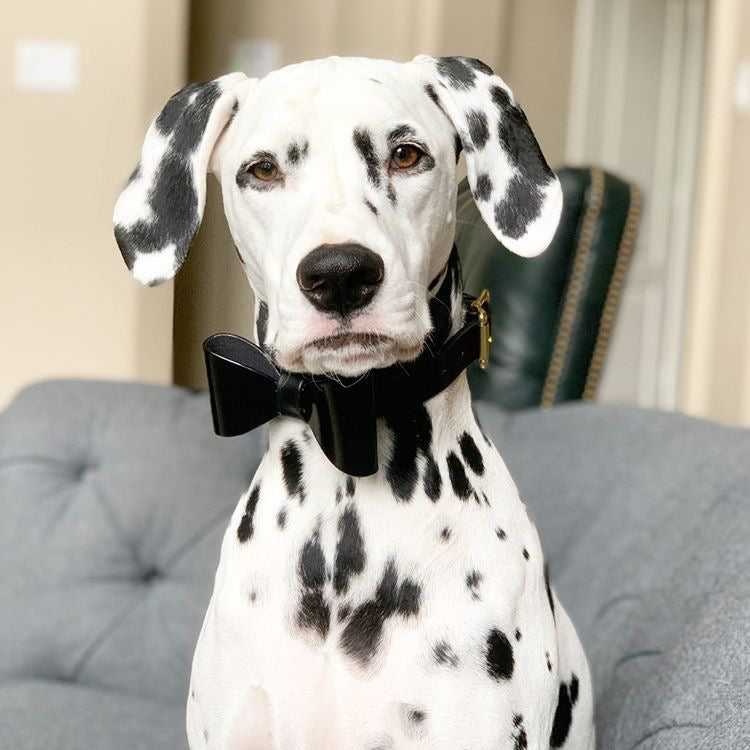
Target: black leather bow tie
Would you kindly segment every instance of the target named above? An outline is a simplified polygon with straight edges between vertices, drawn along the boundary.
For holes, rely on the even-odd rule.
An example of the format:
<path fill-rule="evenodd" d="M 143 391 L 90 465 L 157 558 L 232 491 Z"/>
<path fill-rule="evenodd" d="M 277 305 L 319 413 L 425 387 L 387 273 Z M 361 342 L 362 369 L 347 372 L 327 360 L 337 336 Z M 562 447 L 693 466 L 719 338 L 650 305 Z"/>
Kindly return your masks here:
<path fill-rule="evenodd" d="M 490 330 L 488 306 L 489 296 L 485 290 L 477 299 L 465 297 L 467 305 L 464 325 L 434 353 L 426 349 L 415 361 L 372 371 L 361 377 L 334 379 L 326 376 L 295 373 L 279 370 L 258 346 L 235 334 L 216 334 L 205 340 L 204 347 L 215 433 L 224 436 L 234 436 L 248 432 L 278 416 L 290 416 L 307 422 L 327 458 L 341 471 L 354 476 L 368 476 L 378 471 L 376 419 L 398 413 L 428 400 L 446 388 L 475 358 L 486 368 L 489 356 Z"/>

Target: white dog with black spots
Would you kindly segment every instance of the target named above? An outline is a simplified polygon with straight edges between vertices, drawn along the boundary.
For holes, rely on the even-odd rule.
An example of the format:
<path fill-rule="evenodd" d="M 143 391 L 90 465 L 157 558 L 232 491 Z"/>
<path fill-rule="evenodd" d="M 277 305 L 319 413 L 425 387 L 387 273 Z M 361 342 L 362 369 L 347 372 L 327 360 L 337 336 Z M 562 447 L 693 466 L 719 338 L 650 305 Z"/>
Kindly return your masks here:
<path fill-rule="evenodd" d="M 304 422 L 280 417 L 270 423 L 268 449 L 226 532 L 211 600 L 196 648 L 187 705 L 187 729 L 191 750 L 409 750 L 593 749 L 592 692 L 586 659 L 572 623 L 548 584 L 540 540 L 508 471 L 473 415 L 467 378 L 463 375 L 425 404 L 378 424 L 380 471 L 366 478 L 347 477 L 327 461 Z M 455 250 L 456 161 L 462 149 L 473 194 L 486 224 L 509 250 L 531 257 L 548 246 L 560 217 L 561 191 L 513 94 L 502 80 L 477 59 L 419 57 L 409 63 L 336 57 L 285 67 L 257 81 L 238 73 L 184 88 L 169 100 L 146 134 L 142 157 L 115 209 L 115 234 L 127 265 L 142 283 L 155 284 L 172 277 L 185 259 L 202 217 L 208 170 L 220 179 L 226 215 L 240 260 L 255 293 L 257 339 L 278 366 L 287 370 L 353 376 L 416 358 L 425 346 L 438 345 L 463 324 L 460 271 Z"/>

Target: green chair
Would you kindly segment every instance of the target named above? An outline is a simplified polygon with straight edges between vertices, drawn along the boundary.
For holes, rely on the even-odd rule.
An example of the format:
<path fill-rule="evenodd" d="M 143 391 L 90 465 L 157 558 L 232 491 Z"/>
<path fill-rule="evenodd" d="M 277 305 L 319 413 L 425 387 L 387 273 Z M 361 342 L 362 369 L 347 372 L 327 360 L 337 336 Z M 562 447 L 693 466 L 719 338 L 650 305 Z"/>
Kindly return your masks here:
<path fill-rule="evenodd" d="M 531 259 L 521 258 L 504 249 L 484 224 L 475 205 L 466 179 L 459 185 L 456 242 L 461 257 L 466 291 L 476 295 L 485 287 L 491 293 L 493 336 L 490 367 L 483 371 L 474 365 L 469 373 L 473 394 L 509 410 L 546 406 L 565 401 L 593 399 L 596 394 L 635 241 L 642 201 L 638 188 L 598 168 L 563 168 L 558 171 L 564 198 L 561 222 L 550 246 L 542 255 Z"/>

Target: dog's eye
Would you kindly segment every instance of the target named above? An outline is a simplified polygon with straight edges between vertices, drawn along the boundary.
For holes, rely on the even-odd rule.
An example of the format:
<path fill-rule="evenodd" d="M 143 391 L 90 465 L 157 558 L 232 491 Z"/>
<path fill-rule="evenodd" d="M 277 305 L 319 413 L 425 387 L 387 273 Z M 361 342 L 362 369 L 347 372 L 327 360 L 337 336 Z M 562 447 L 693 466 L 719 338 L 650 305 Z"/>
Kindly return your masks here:
<path fill-rule="evenodd" d="M 416 145 L 408 143 L 398 145 L 392 152 L 390 164 L 393 169 L 403 170 L 408 169 L 416 165 L 424 156 L 424 152 Z"/>
<path fill-rule="evenodd" d="M 266 182 L 273 181 L 278 175 L 278 167 L 271 161 L 264 160 L 251 164 L 247 169 L 247 171 L 259 180 Z"/>

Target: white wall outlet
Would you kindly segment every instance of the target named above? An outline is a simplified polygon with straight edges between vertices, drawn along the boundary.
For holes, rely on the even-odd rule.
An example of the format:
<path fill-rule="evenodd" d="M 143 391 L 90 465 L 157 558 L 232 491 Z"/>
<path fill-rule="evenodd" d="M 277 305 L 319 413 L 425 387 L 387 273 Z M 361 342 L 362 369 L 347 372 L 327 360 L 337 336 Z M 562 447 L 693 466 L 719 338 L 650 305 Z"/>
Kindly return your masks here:
<path fill-rule="evenodd" d="M 52 42 L 36 40 L 17 40 L 14 51 L 14 84 L 20 90 L 39 92 L 70 93 L 79 86 L 79 45 L 67 42 Z"/>

